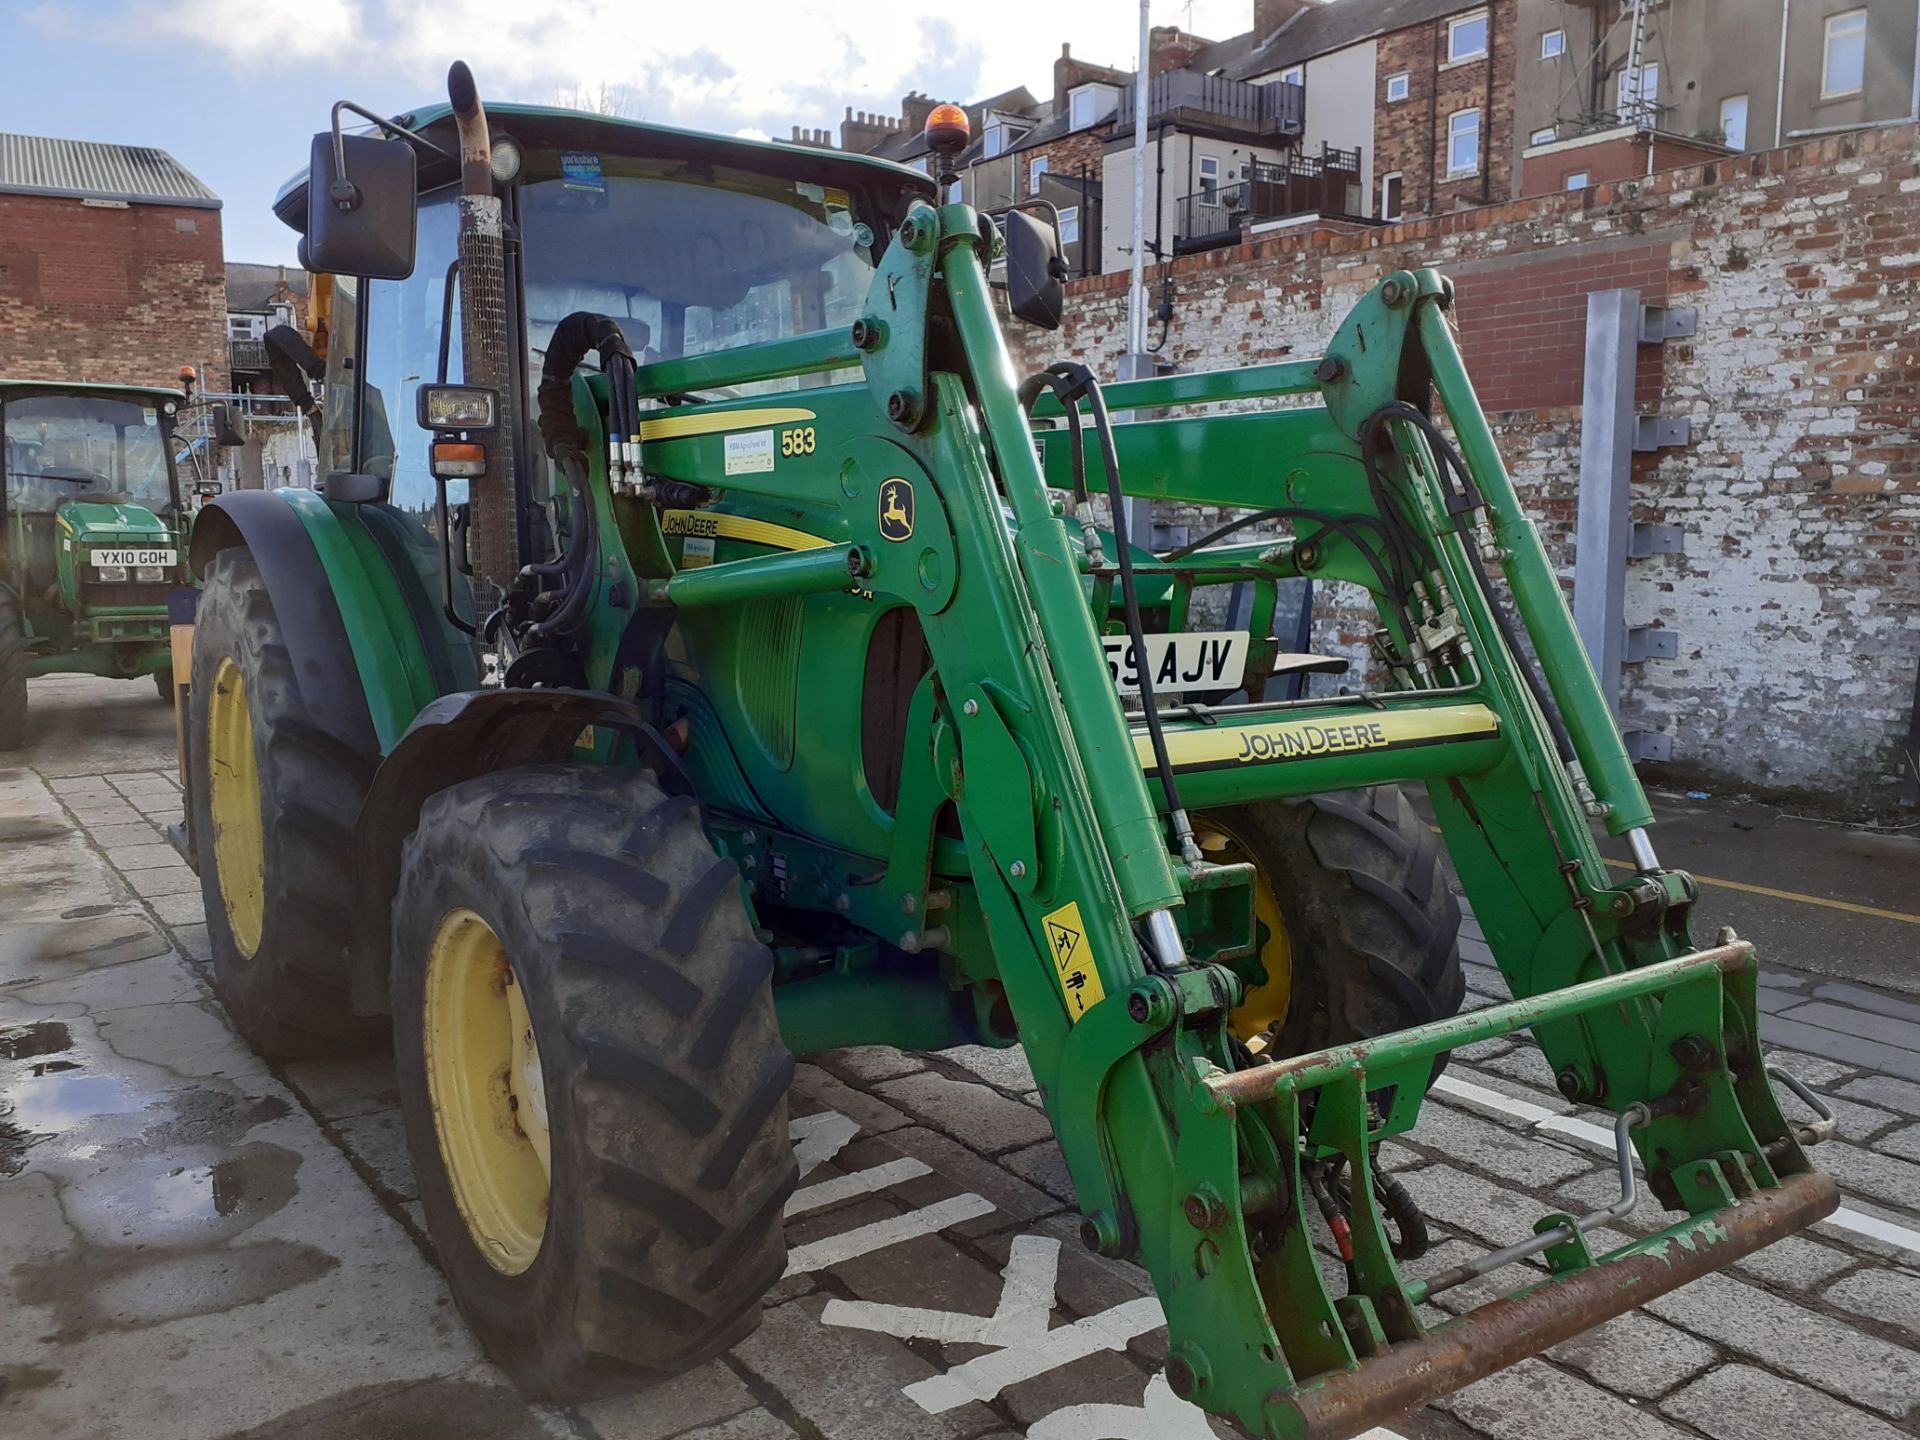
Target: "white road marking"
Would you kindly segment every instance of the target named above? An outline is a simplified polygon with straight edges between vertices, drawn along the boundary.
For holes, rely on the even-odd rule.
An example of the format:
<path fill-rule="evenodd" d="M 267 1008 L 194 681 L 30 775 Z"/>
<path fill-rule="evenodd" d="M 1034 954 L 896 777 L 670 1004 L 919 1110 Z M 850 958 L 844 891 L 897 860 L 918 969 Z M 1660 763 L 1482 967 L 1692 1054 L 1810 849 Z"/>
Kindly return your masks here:
<path fill-rule="evenodd" d="M 789 1250 L 788 1276 L 809 1273 L 994 1212 L 995 1205 L 977 1194 L 967 1193 Z"/>
<path fill-rule="evenodd" d="M 1054 1411 L 1036 1422 L 1027 1432 L 1027 1440 L 1214 1440 L 1214 1432 L 1201 1409 L 1174 1396 L 1163 1374 L 1156 1374 L 1148 1381 L 1141 1406 L 1101 1403 L 1080 1404 Z"/>
<path fill-rule="evenodd" d="M 900 1339 L 931 1339 L 946 1343 L 968 1343 L 1005 1347 L 1037 1341 L 1046 1334 L 1055 1299 L 1060 1242 L 1049 1237 L 1027 1235 L 1014 1238 L 1008 1264 L 1002 1272 L 1002 1291 L 992 1316 L 865 1302 L 829 1301 L 821 1316 L 825 1323 L 885 1333 Z"/>
<path fill-rule="evenodd" d="M 871 1193 L 932 1173 L 926 1164 L 916 1159 L 904 1157 L 851 1174 L 838 1176 L 798 1190 L 788 1200 L 783 1213 L 788 1218 L 860 1195 Z"/>
<path fill-rule="evenodd" d="M 1441 1075 L 1432 1088 L 1466 1102 L 1523 1119 L 1530 1127 L 1570 1137 L 1611 1155 L 1616 1151 L 1611 1128 L 1554 1112 L 1546 1108 L 1449 1075 Z M 1844 1205 L 1823 1222 L 1920 1255 L 1920 1231 L 1864 1213 Z M 1818 1159 L 1817 1147 L 1812 1153 Z"/>
<path fill-rule="evenodd" d="M 1049 1332 L 1032 1343 L 994 1351 L 904 1388 L 904 1394 L 930 1413 L 940 1414 L 975 1400 L 988 1401 L 1008 1387 L 1103 1350 L 1120 1350 L 1134 1337 L 1165 1325 L 1159 1301 L 1148 1295 Z"/>
<path fill-rule="evenodd" d="M 790 1121 L 790 1138 L 794 1143 L 800 1174 L 803 1178 L 822 1163 L 832 1158 L 852 1140 L 860 1128 L 850 1118 L 833 1111 L 824 1111 L 817 1114 L 795 1118 Z"/>

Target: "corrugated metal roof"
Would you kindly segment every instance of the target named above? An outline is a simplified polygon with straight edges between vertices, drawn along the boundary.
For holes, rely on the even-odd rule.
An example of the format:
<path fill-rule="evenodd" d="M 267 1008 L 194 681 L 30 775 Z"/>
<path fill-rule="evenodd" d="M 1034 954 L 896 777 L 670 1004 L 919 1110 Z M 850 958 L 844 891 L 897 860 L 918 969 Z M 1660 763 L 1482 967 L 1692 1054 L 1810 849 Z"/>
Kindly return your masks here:
<path fill-rule="evenodd" d="M 0 192 L 65 196 L 219 209 L 221 200 L 168 153 L 157 148 L 70 140 L 0 132 Z"/>

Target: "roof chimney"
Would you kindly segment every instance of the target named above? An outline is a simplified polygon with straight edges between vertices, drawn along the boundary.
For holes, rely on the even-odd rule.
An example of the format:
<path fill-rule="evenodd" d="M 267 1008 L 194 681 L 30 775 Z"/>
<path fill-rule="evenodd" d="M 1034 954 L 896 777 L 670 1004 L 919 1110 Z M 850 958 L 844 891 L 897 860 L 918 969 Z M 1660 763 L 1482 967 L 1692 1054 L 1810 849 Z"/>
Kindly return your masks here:
<path fill-rule="evenodd" d="M 901 103 L 901 128 L 909 132 L 916 133 L 924 129 L 928 118 L 937 102 L 930 97 L 918 91 L 913 91 L 904 96 Z"/>

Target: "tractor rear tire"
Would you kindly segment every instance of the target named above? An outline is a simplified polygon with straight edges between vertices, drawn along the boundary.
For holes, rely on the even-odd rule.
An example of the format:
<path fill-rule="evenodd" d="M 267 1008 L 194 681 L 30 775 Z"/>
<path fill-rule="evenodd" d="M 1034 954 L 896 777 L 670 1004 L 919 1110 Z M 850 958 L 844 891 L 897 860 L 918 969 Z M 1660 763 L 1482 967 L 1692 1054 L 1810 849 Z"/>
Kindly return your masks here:
<path fill-rule="evenodd" d="M 786 1268 L 782 1210 L 798 1176 L 786 1118 L 794 1060 L 781 1039 L 772 998 L 772 955 L 753 933 L 733 862 L 715 856 L 690 797 L 667 797 L 648 772 L 542 764 L 485 775 L 434 795 L 406 846 L 393 916 L 393 1031 L 401 1109 L 428 1230 L 457 1305 L 486 1351 L 529 1396 L 569 1402 L 642 1385 L 701 1365 L 754 1331 L 762 1298 Z"/>
<path fill-rule="evenodd" d="M 17 603 L 12 596 L 0 590 L 0 752 L 24 748 L 28 739 L 28 707 L 26 638 L 23 619 Z"/>
<path fill-rule="evenodd" d="M 1217 822 L 1252 860 L 1273 892 L 1286 929 L 1291 962 L 1290 993 L 1285 1014 L 1266 1053 L 1275 1060 L 1423 1024 L 1457 1013 L 1465 994 L 1458 944 L 1459 906 L 1445 880 L 1439 841 L 1396 786 L 1380 787 L 1258 803 L 1217 811 Z M 1196 816 L 1196 829 L 1204 830 L 1212 816 Z"/>
<path fill-rule="evenodd" d="M 353 1014 L 346 952 L 354 894 L 350 870 L 354 825 L 375 764 L 312 724 L 301 696 L 282 630 L 253 555 L 237 546 L 219 553 L 208 570 L 196 615 L 189 734 L 193 831 L 208 926 L 214 987 L 237 1028 L 261 1055 L 279 1061 L 375 1047 L 385 1035 L 385 1021 Z M 223 722 L 217 738 L 210 717 Z"/>

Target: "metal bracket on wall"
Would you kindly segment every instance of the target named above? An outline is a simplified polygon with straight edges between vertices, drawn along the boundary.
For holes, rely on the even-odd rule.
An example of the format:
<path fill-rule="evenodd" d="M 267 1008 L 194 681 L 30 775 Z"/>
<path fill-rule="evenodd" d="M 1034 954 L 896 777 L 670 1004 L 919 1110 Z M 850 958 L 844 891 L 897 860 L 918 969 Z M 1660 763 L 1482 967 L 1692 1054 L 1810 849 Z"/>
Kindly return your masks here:
<path fill-rule="evenodd" d="M 1622 663 L 1635 664 L 1642 663 L 1649 659 L 1671 659 L 1677 657 L 1677 632 L 1658 628 L 1638 626 L 1627 629 Z"/>
<path fill-rule="evenodd" d="M 1631 525 L 1627 554 L 1630 559 L 1645 558 L 1656 555 L 1684 553 L 1685 531 L 1678 526 L 1641 522 L 1636 522 Z"/>
<path fill-rule="evenodd" d="M 1643 762 L 1665 762 L 1671 760 L 1672 748 L 1671 736 L 1661 732 L 1631 729 L 1623 731 L 1623 738 L 1629 759 L 1636 763 Z"/>
<path fill-rule="evenodd" d="M 1637 416 L 1635 420 L 1633 448 L 1636 453 L 1648 453 L 1664 448 L 1685 446 L 1691 443 L 1691 422 L 1687 417 Z"/>
<path fill-rule="evenodd" d="M 1648 303 L 1641 308 L 1639 340 L 1643 344 L 1657 344 L 1672 339 L 1693 337 L 1697 333 L 1698 307 L 1671 307 Z"/>

